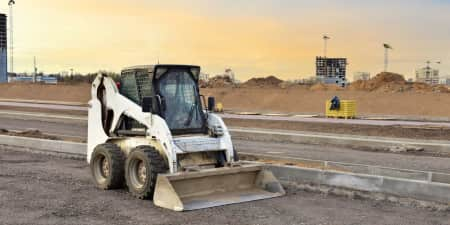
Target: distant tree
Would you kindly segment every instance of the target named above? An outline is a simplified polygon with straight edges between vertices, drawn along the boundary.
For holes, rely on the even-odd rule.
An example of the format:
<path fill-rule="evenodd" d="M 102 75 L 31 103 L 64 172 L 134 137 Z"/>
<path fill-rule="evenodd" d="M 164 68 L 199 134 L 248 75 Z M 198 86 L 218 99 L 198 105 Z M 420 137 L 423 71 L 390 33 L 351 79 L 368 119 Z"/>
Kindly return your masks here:
<path fill-rule="evenodd" d="M 58 82 L 70 84 L 83 83 L 91 83 L 95 80 L 96 76 L 100 73 L 108 75 L 110 77 L 116 81 L 120 80 L 120 74 L 114 72 L 106 71 L 100 71 L 96 73 L 78 74 L 65 75 L 59 74 L 51 75 L 57 78 Z"/>

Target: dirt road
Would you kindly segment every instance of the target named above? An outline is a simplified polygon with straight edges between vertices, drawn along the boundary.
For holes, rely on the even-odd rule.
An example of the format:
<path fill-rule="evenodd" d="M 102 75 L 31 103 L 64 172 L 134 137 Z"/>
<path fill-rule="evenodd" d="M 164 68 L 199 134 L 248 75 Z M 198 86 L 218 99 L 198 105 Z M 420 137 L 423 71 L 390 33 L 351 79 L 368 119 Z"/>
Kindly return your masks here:
<path fill-rule="evenodd" d="M 281 143 L 261 142 L 241 140 L 234 140 L 234 143 L 238 151 L 247 153 L 268 155 L 273 156 L 289 157 L 331 161 L 387 167 L 426 171 L 441 172 L 448 173 L 450 170 L 450 158 L 446 157 L 437 157 L 387 153 L 377 152 L 359 151 L 345 148 L 317 145 L 297 144 Z"/>
<path fill-rule="evenodd" d="M 450 171 L 450 158 L 446 157 L 439 157 L 423 156 L 412 154 L 398 154 L 379 152 L 370 152 L 330 146 L 309 145 L 303 144 L 276 143 L 241 140 L 234 139 L 234 143 L 239 152 L 243 152 L 261 154 L 268 154 L 276 156 L 293 157 L 322 160 L 373 165 L 398 168 L 407 169 L 446 172 Z M 42 121 L 36 118 L 27 120 L 10 118 L 5 118 L 0 116 L 0 129 L 16 130 L 37 129 L 48 134 L 66 137 L 85 140 L 87 135 L 87 126 L 84 122 L 74 121 L 65 121 L 65 123 L 57 121 Z"/>
<path fill-rule="evenodd" d="M 15 224 L 78 224 L 187 224 L 312 224 L 332 225 L 356 224 L 379 225 L 383 224 L 440 225 L 450 225 L 450 214 L 446 212 L 436 212 L 410 207 L 404 207 L 390 203 L 365 200 L 355 200 L 342 197 L 328 196 L 290 190 L 288 196 L 280 198 L 182 213 L 173 212 L 155 207 L 150 201 L 143 201 L 134 199 L 123 190 L 111 191 L 101 191 L 94 188 L 90 180 L 88 168 L 84 161 L 71 160 L 20 152 L 12 152 L 0 150 L 0 224 L 10 225 Z"/>
<path fill-rule="evenodd" d="M 206 96 L 215 96 L 217 101 L 224 104 L 225 109 L 233 109 L 239 111 L 248 111 L 271 112 L 308 114 L 325 113 L 325 101 L 330 99 L 334 96 L 338 96 L 342 99 L 349 100 L 355 100 L 357 103 L 357 111 L 358 115 L 392 115 L 415 116 L 449 117 L 450 103 L 449 93 L 424 93 L 404 92 L 397 93 L 379 92 L 357 91 L 346 90 L 344 91 L 312 91 L 308 89 L 299 87 L 286 89 L 274 88 L 210 88 L 202 89 L 201 92 Z"/>
<path fill-rule="evenodd" d="M 201 89 L 201 93 L 206 96 L 215 96 L 218 102 L 222 102 L 226 109 L 232 109 L 239 111 L 279 112 L 288 113 L 311 114 L 324 113 L 325 109 L 325 101 L 330 99 L 334 96 L 338 96 L 342 99 L 357 100 L 357 110 L 359 115 L 392 115 L 415 116 L 449 117 L 450 105 L 449 93 L 440 93 L 394 92 L 396 93 L 384 92 L 352 91 L 351 90 L 339 91 L 330 90 L 324 91 L 313 91 L 306 87 L 299 86 L 285 89 L 279 88 L 209 88 Z M 82 102 L 86 103 L 91 99 L 90 84 L 66 85 L 61 84 L 57 85 L 49 85 L 18 83 L 0 84 L 0 98 L 37 100 Z"/>

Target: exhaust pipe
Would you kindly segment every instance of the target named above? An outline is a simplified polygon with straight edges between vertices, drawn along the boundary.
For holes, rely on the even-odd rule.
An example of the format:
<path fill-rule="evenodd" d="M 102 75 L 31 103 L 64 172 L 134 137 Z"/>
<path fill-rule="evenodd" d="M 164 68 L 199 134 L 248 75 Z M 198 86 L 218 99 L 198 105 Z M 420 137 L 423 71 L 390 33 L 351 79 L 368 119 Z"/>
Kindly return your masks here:
<path fill-rule="evenodd" d="M 285 195 L 285 191 L 279 182 L 269 170 L 265 169 L 261 166 L 247 165 L 243 165 L 238 167 L 229 167 L 210 169 L 198 172 L 190 172 L 158 175 L 153 202 L 155 205 L 176 211 L 184 211 L 200 209 L 244 202 L 259 200 L 277 197 Z"/>

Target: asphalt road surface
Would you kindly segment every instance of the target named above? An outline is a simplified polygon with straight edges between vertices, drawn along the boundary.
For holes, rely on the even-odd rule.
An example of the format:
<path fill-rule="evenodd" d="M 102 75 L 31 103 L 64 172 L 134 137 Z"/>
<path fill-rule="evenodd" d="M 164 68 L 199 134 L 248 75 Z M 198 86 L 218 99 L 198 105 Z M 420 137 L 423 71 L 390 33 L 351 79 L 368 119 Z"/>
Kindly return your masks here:
<path fill-rule="evenodd" d="M 281 143 L 263 142 L 239 140 L 232 140 L 239 152 L 263 154 L 278 156 L 304 158 L 309 159 L 322 160 L 380 166 L 396 168 L 428 171 L 443 172 L 449 173 L 450 169 L 450 158 L 446 158 L 426 156 L 387 153 L 362 151 L 329 146 Z M 73 120 L 61 121 L 42 121 L 41 119 L 28 117 L 26 118 L 5 118 L 0 115 L 0 129 L 16 130 L 37 129 L 45 133 L 56 135 L 62 135 L 85 138 L 87 134 L 87 128 L 86 121 Z"/>
<path fill-rule="evenodd" d="M 395 225 L 399 224 L 420 225 L 450 225 L 450 213 L 443 211 L 433 211 L 421 208 L 407 207 L 383 201 L 363 200 L 346 198 L 292 190 L 288 190 L 288 195 L 284 197 L 189 212 L 174 212 L 153 206 L 152 202 L 134 199 L 125 190 L 105 191 L 97 190 L 92 184 L 88 167 L 84 161 L 72 160 L 21 152 L 13 152 L 0 150 L 0 225 L 31 224 L 35 225 L 48 224 L 62 225 L 69 224 L 80 225 L 87 224 L 91 225 L 104 224 L 153 224 L 157 225 L 182 224 L 194 224 L 198 225 L 215 224 L 271 225 L 276 224 L 285 225 L 347 225 L 351 224 L 366 225 Z"/>
<path fill-rule="evenodd" d="M 344 124 L 364 125 L 383 126 L 394 126 L 398 125 L 407 126 L 433 126 L 450 127 L 450 123 L 446 122 L 425 122 L 413 121 L 391 120 L 379 120 L 357 119 L 348 119 L 348 120 L 328 118 L 303 117 L 299 116 L 276 116 L 254 115 L 244 115 L 228 114 L 224 114 L 220 116 L 224 117 L 222 118 L 239 119 L 257 120 L 278 121 L 303 122 L 318 123 Z"/>
<path fill-rule="evenodd" d="M 413 121 L 391 120 L 377 120 L 359 119 L 345 120 L 325 118 L 319 118 L 296 116 L 278 116 L 256 115 L 247 115 L 225 114 L 220 115 L 224 118 L 244 119 L 255 120 L 264 120 L 302 122 L 332 123 L 336 123 L 362 125 L 389 126 L 401 125 L 406 126 L 433 126 L 450 127 L 450 122 L 427 122 Z M 88 107 L 84 106 L 65 104 L 60 104 L 40 103 L 39 101 L 33 102 L 24 102 L 4 101 L 0 101 L 0 106 L 17 107 L 27 108 L 48 109 L 60 110 L 87 111 Z"/>

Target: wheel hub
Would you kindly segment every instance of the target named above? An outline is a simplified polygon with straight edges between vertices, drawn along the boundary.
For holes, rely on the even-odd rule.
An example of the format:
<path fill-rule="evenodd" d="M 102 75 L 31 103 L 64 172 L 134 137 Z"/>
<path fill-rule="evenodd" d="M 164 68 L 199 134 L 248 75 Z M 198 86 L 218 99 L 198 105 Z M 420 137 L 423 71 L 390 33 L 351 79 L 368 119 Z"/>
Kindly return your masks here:
<path fill-rule="evenodd" d="M 143 182 L 144 184 L 147 178 L 147 170 L 144 162 L 142 161 L 140 161 L 138 165 L 138 178 L 139 182 L 143 184 Z"/>
<path fill-rule="evenodd" d="M 105 158 L 107 157 L 103 158 L 101 162 L 102 174 L 104 177 L 108 177 L 110 172 L 110 168 L 109 161 Z"/>
<path fill-rule="evenodd" d="M 131 160 L 129 169 L 130 173 L 129 175 L 130 177 L 131 185 L 138 189 L 143 188 L 147 180 L 147 168 L 146 163 L 142 160 L 138 159 L 135 159 Z"/>

